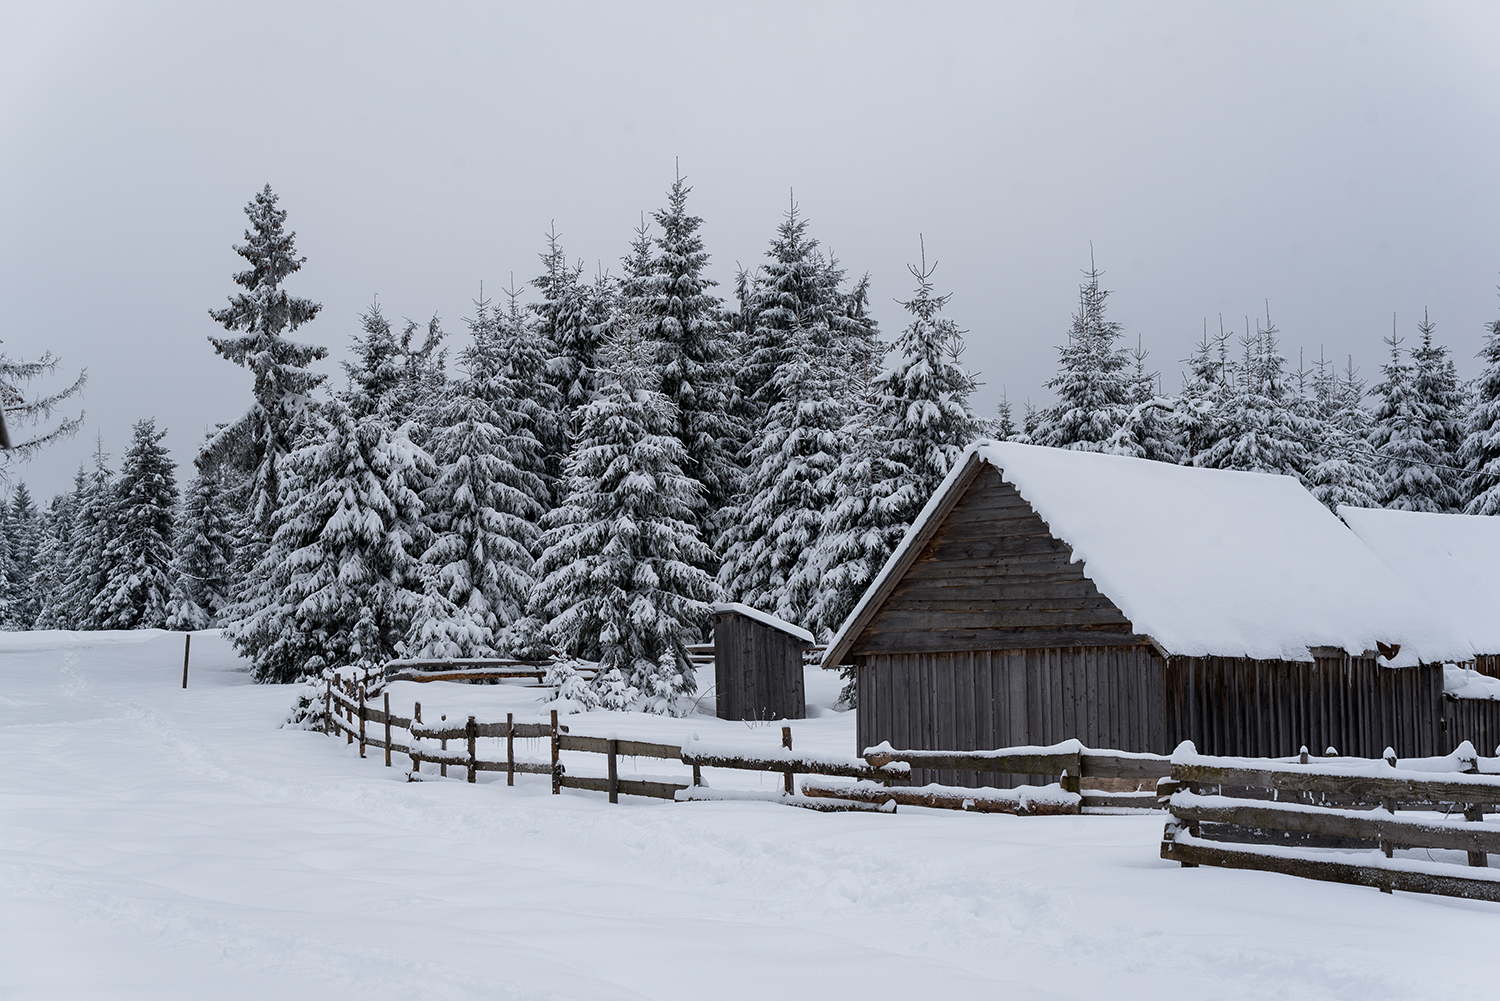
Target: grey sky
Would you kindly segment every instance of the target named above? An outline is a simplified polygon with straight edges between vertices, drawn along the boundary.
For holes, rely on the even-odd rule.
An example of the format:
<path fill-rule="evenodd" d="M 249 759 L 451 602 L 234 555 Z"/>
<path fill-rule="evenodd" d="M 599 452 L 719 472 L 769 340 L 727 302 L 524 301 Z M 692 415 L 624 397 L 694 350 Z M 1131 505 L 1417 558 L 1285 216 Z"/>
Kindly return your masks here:
<path fill-rule="evenodd" d="M 235 417 L 248 403 L 249 376 L 213 355 L 207 311 L 231 293 L 246 200 L 267 180 L 279 192 L 308 263 L 292 287 L 326 306 L 303 336 L 342 351 L 374 294 L 392 317 L 440 315 L 456 335 L 478 291 L 533 277 L 546 228 L 554 219 L 570 256 L 616 269 L 641 211 L 659 208 L 678 156 L 726 299 L 736 265 L 758 261 L 793 189 L 815 235 L 855 273 L 870 271 L 886 337 L 898 332 L 921 232 L 985 384 L 978 402 L 988 416 L 1001 394 L 1042 403 L 1092 240 L 1117 319 L 1142 340 L 1171 390 L 1206 317 L 1238 328 L 1268 300 L 1289 354 L 1353 355 L 1367 378 L 1376 376 L 1393 311 L 1405 336 L 1427 306 L 1468 378 L 1485 323 L 1499 316 L 1496 164 L 1500 162 L 1499 7 L 1487 5 L 1185 4 L 633 4 L 7 4 L 0 8 L 0 339 L 9 355 L 61 354 L 68 369 L 89 368 L 86 431 L 18 471 L 43 498 L 66 487 L 100 431 L 117 464 L 133 420 L 155 415 L 185 465 L 207 425 Z"/>

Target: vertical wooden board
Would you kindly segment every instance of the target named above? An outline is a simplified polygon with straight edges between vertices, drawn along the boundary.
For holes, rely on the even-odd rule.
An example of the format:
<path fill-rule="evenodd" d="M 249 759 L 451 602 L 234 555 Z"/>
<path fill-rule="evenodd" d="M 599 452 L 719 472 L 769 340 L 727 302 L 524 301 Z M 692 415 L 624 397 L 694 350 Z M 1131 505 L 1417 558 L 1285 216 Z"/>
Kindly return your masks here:
<path fill-rule="evenodd" d="M 1027 743 L 1041 745 L 1049 743 L 1042 721 L 1041 701 L 1042 681 L 1039 660 L 1034 651 L 1023 651 L 1017 666 L 1021 678 L 1026 710 Z"/>
<path fill-rule="evenodd" d="M 1032 743 L 1029 731 L 1026 712 L 1025 671 L 1025 652 L 1006 652 L 1006 696 L 1005 715 L 1007 722 L 1007 746 L 1018 746 Z"/>

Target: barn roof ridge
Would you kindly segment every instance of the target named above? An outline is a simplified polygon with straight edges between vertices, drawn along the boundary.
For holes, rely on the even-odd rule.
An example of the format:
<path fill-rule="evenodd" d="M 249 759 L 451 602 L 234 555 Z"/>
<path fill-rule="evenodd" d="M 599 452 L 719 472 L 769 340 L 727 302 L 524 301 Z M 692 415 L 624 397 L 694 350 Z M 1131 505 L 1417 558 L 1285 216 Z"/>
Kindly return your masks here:
<path fill-rule="evenodd" d="M 809 631 L 786 620 L 739 602 L 726 602 L 712 603 L 711 612 L 715 614 L 728 612 L 739 614 L 772 628 L 781 631 L 810 645 L 814 645 L 816 641 L 814 635 Z"/>
<path fill-rule="evenodd" d="M 1185 467 L 1131 457 L 981 440 L 971 444 L 924 508 L 830 643 L 822 666 L 836 667 L 984 465 L 994 466 L 1046 524 L 1053 537 L 1067 543 L 1086 577 L 1129 619 L 1137 637 L 1172 655 L 1308 660 L 1313 646 L 1338 646 L 1357 656 L 1382 641 L 1402 645 L 1394 664 L 1469 659 L 1472 647 L 1443 626 L 1443 619 L 1294 478 L 1265 473 Z"/>

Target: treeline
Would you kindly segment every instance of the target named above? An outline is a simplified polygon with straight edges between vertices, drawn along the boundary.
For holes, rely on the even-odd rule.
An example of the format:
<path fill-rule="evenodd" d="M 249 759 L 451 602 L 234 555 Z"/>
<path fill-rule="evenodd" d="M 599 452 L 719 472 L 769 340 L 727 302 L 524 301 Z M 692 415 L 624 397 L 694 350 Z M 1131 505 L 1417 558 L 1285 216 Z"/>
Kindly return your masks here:
<path fill-rule="evenodd" d="M 1202 338 L 1177 393 L 1165 393 L 1143 350 L 1126 348 L 1095 269 L 1087 273 L 1053 381 L 1056 404 L 983 420 L 969 406 L 977 377 L 963 365 L 964 336 L 922 255 L 904 328 L 887 344 L 869 311 L 869 285 L 822 251 L 793 204 L 757 267 L 738 274 L 731 306 L 715 293 L 687 186 L 678 178 L 663 207 L 638 229 L 618 273 L 586 276 L 553 231 L 529 288 L 475 302 L 467 345 L 450 358 L 440 322 L 392 324 L 375 303 L 364 315 L 338 390 L 313 368 L 327 349 L 294 338 L 321 308 L 284 288 L 303 263 L 269 186 L 250 202 L 238 293 L 212 317 L 224 328 L 213 348 L 255 375 L 251 407 L 206 441 L 182 499 L 155 424 L 141 421 L 116 476 L 105 453 L 43 512 L 19 484 L 4 512 L 0 618 L 9 628 L 224 627 L 263 681 L 289 681 L 329 665 L 375 665 L 393 657 L 562 656 L 553 681 L 582 703 L 669 711 L 696 686 L 683 645 L 703 637 L 712 600 L 741 600 L 827 636 L 836 630 L 967 443 L 980 436 L 1297 476 L 1325 503 L 1500 514 L 1500 320 L 1489 327 L 1482 378 L 1465 386 L 1425 317 L 1410 351 L 1393 331 L 1380 382 L 1369 392 L 1351 364 L 1290 369 L 1270 320 Z M 585 685 L 566 658 L 598 661 L 603 668 Z"/>

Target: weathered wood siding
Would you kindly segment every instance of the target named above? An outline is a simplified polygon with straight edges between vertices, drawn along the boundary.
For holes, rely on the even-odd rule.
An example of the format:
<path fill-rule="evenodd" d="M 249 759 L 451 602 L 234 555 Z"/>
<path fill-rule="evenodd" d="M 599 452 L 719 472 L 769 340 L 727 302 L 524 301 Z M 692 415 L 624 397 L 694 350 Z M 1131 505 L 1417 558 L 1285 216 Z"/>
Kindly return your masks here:
<path fill-rule="evenodd" d="M 1444 697 L 1443 705 L 1444 754 L 1465 740 L 1470 741 L 1482 756 L 1500 755 L 1500 701 L 1486 700 L 1452 699 Z"/>
<path fill-rule="evenodd" d="M 855 655 L 1118 645 L 1145 642 L 1133 636 L 1130 622 L 1084 575 L 1082 563 L 1070 563 L 1071 547 L 1051 535 L 1046 524 L 1010 484 L 992 467 L 985 465 L 855 641 L 850 652 Z"/>
<path fill-rule="evenodd" d="M 1318 657 L 1313 663 L 1251 660 L 1240 658 L 1170 658 L 1165 671 L 1166 727 L 1174 742 L 1191 739 L 1202 754 L 1276 757 L 1296 754 L 1304 744 L 1315 755 L 1332 746 L 1342 755 L 1377 757 L 1389 746 L 1402 757 L 1444 754 L 1453 749 L 1443 728 L 1442 668 L 1438 665 L 1394 669 L 1377 665 L 1375 658 Z"/>
<path fill-rule="evenodd" d="M 1477 656 L 1473 667 L 1480 674 L 1492 677 L 1500 677 L 1500 655 L 1490 655 Z"/>
<path fill-rule="evenodd" d="M 779 630 L 732 612 L 715 613 L 714 626 L 716 713 L 719 718 L 735 720 L 803 719 L 806 711 L 802 641 Z"/>
<path fill-rule="evenodd" d="M 1094 747 L 1161 753 L 1171 750 L 1163 725 L 1162 661 L 1145 646 L 871 655 L 858 670 L 857 740 L 860 749 L 885 741 L 900 749 L 966 750 L 1049 744 L 1075 737 Z M 1010 777 L 968 772 L 917 769 L 912 781 L 974 786 L 1056 781 L 1056 776 Z"/>

